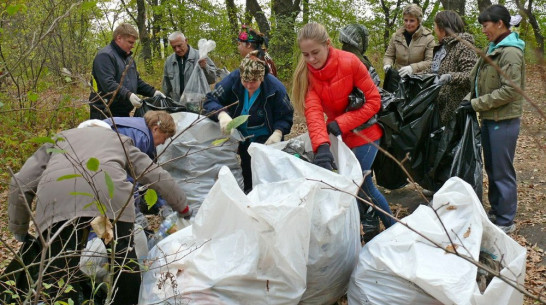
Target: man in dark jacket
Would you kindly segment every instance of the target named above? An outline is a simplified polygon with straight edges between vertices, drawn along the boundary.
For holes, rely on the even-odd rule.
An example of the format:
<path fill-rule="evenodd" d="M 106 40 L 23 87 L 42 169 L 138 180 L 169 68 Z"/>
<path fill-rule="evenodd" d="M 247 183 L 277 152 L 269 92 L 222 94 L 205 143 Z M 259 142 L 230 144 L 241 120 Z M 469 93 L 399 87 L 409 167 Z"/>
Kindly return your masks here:
<path fill-rule="evenodd" d="M 131 24 L 123 23 L 114 30 L 113 39 L 110 44 L 99 51 L 94 59 L 92 72 L 93 80 L 93 89 L 89 97 L 90 105 L 90 119 L 104 119 L 109 116 L 128 117 L 131 110 L 142 105 L 141 99 L 136 95 L 139 94 L 149 97 L 159 95 L 165 98 L 165 95 L 141 79 L 136 69 L 136 65 L 132 56 L 132 49 L 139 36 L 137 31 Z"/>

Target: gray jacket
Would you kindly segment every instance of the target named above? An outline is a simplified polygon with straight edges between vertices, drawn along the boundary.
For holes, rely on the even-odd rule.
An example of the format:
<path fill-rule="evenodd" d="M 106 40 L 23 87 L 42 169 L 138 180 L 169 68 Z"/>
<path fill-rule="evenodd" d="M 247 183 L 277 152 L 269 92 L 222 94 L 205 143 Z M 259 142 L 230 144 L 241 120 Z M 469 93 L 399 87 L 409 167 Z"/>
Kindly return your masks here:
<path fill-rule="evenodd" d="M 171 98 L 176 102 L 180 101 L 181 94 L 180 89 L 180 74 L 175 52 L 167 58 L 164 67 L 164 71 L 162 85 L 162 92 Z M 195 67 L 199 59 L 199 51 L 189 46 L 188 57 L 184 70 L 184 86 L 186 86 Z M 216 80 L 216 66 L 208 57 L 206 66 L 203 70 L 209 84 L 214 84 Z"/>
<path fill-rule="evenodd" d="M 134 146 L 130 138 L 120 134 L 121 142 L 116 133 L 109 129 L 98 127 L 89 127 L 78 129 L 69 129 L 58 134 L 64 139 L 55 144 L 47 143 L 41 146 L 25 163 L 19 172 L 11 180 L 8 200 L 9 230 L 15 234 L 27 234 L 30 217 L 25 204 L 31 204 L 35 196 L 37 200 L 35 217 L 37 229 L 42 232 L 55 223 L 68 220 L 74 217 L 94 217 L 101 214 L 95 204 L 89 204 L 95 201 L 101 202 L 106 209 L 106 215 L 111 219 L 119 218 L 121 222 L 134 222 L 135 214 L 132 182 L 127 181 L 127 175 L 137 178 L 139 183 L 148 185 L 162 195 L 175 211 L 181 211 L 187 206 L 185 193 L 178 187 L 170 174 L 157 165 L 144 153 Z M 100 161 L 99 171 L 90 171 L 85 164 L 93 157 Z M 106 175 L 112 180 L 113 189 L 109 190 Z M 68 175 L 81 175 L 68 179 L 58 179 Z M 64 150 L 50 152 L 53 147 Z"/>

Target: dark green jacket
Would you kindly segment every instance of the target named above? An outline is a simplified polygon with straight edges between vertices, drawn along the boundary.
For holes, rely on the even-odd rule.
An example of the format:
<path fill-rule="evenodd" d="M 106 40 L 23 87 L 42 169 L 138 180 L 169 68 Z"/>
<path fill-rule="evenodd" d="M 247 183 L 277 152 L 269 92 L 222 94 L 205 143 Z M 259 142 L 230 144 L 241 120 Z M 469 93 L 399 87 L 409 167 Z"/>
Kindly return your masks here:
<path fill-rule="evenodd" d="M 496 45 L 490 44 L 485 51 L 489 52 L 487 55 L 492 62 L 499 66 L 502 71 L 508 78 L 502 75 L 491 65 L 482 58 L 478 60 L 471 73 L 471 92 L 466 96 L 465 100 L 470 100 L 472 104 L 473 109 L 480 114 L 480 119 L 487 119 L 496 121 L 520 117 L 522 113 L 523 97 L 519 94 L 511 83 L 510 80 L 523 90 L 525 81 L 525 70 L 524 55 L 523 51 L 525 44 L 518 36 L 517 33 L 512 33 Z"/>

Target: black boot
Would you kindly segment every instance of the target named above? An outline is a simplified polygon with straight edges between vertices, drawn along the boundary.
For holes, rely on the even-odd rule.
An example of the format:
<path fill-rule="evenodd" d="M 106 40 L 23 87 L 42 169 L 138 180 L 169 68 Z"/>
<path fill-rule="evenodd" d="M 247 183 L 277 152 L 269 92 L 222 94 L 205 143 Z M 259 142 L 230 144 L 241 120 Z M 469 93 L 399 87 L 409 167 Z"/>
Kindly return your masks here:
<path fill-rule="evenodd" d="M 362 241 L 368 242 L 377 235 L 379 234 L 380 228 L 380 221 L 378 216 L 375 210 L 369 205 L 367 210 L 364 215 L 361 215 L 361 222 L 364 235 L 362 237 Z"/>

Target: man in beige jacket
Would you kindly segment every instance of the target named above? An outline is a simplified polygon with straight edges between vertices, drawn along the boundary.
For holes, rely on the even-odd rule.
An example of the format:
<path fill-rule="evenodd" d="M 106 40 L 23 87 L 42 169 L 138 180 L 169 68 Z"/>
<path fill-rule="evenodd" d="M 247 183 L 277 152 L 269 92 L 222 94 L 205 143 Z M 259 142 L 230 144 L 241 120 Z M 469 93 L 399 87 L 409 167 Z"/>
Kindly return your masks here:
<path fill-rule="evenodd" d="M 59 133 L 55 142 L 42 145 L 25 163 L 21 169 L 11 180 L 8 202 L 9 228 L 19 241 L 24 240 L 28 232 L 31 215 L 30 208 L 32 201 L 36 196 L 36 209 L 33 219 L 38 231 L 46 240 L 57 233 L 48 251 L 47 257 L 50 261 L 43 273 L 45 283 L 53 284 L 46 291 L 50 297 L 61 291 L 59 300 L 75 300 L 78 282 L 72 277 L 78 274 L 79 253 L 85 244 L 92 220 L 101 215 L 111 220 L 113 227 L 114 242 L 105 241 L 106 246 L 116 252 L 115 264 L 109 268 L 124 269 L 115 285 L 118 290 L 113 304 L 138 304 L 138 295 L 134 289 L 140 286 L 139 268 L 133 248 L 132 231 L 135 214 L 133 193 L 134 189 L 133 184 L 127 180 L 128 174 L 137 181 L 160 193 L 181 217 L 191 217 L 191 211 L 187 205 L 185 193 L 178 187 L 169 173 L 157 165 L 144 153 L 134 146 L 131 139 L 106 128 L 94 127 L 67 130 Z M 60 278 L 74 287 L 73 292 L 57 285 Z M 126 272 L 128 267 L 133 272 Z"/>

